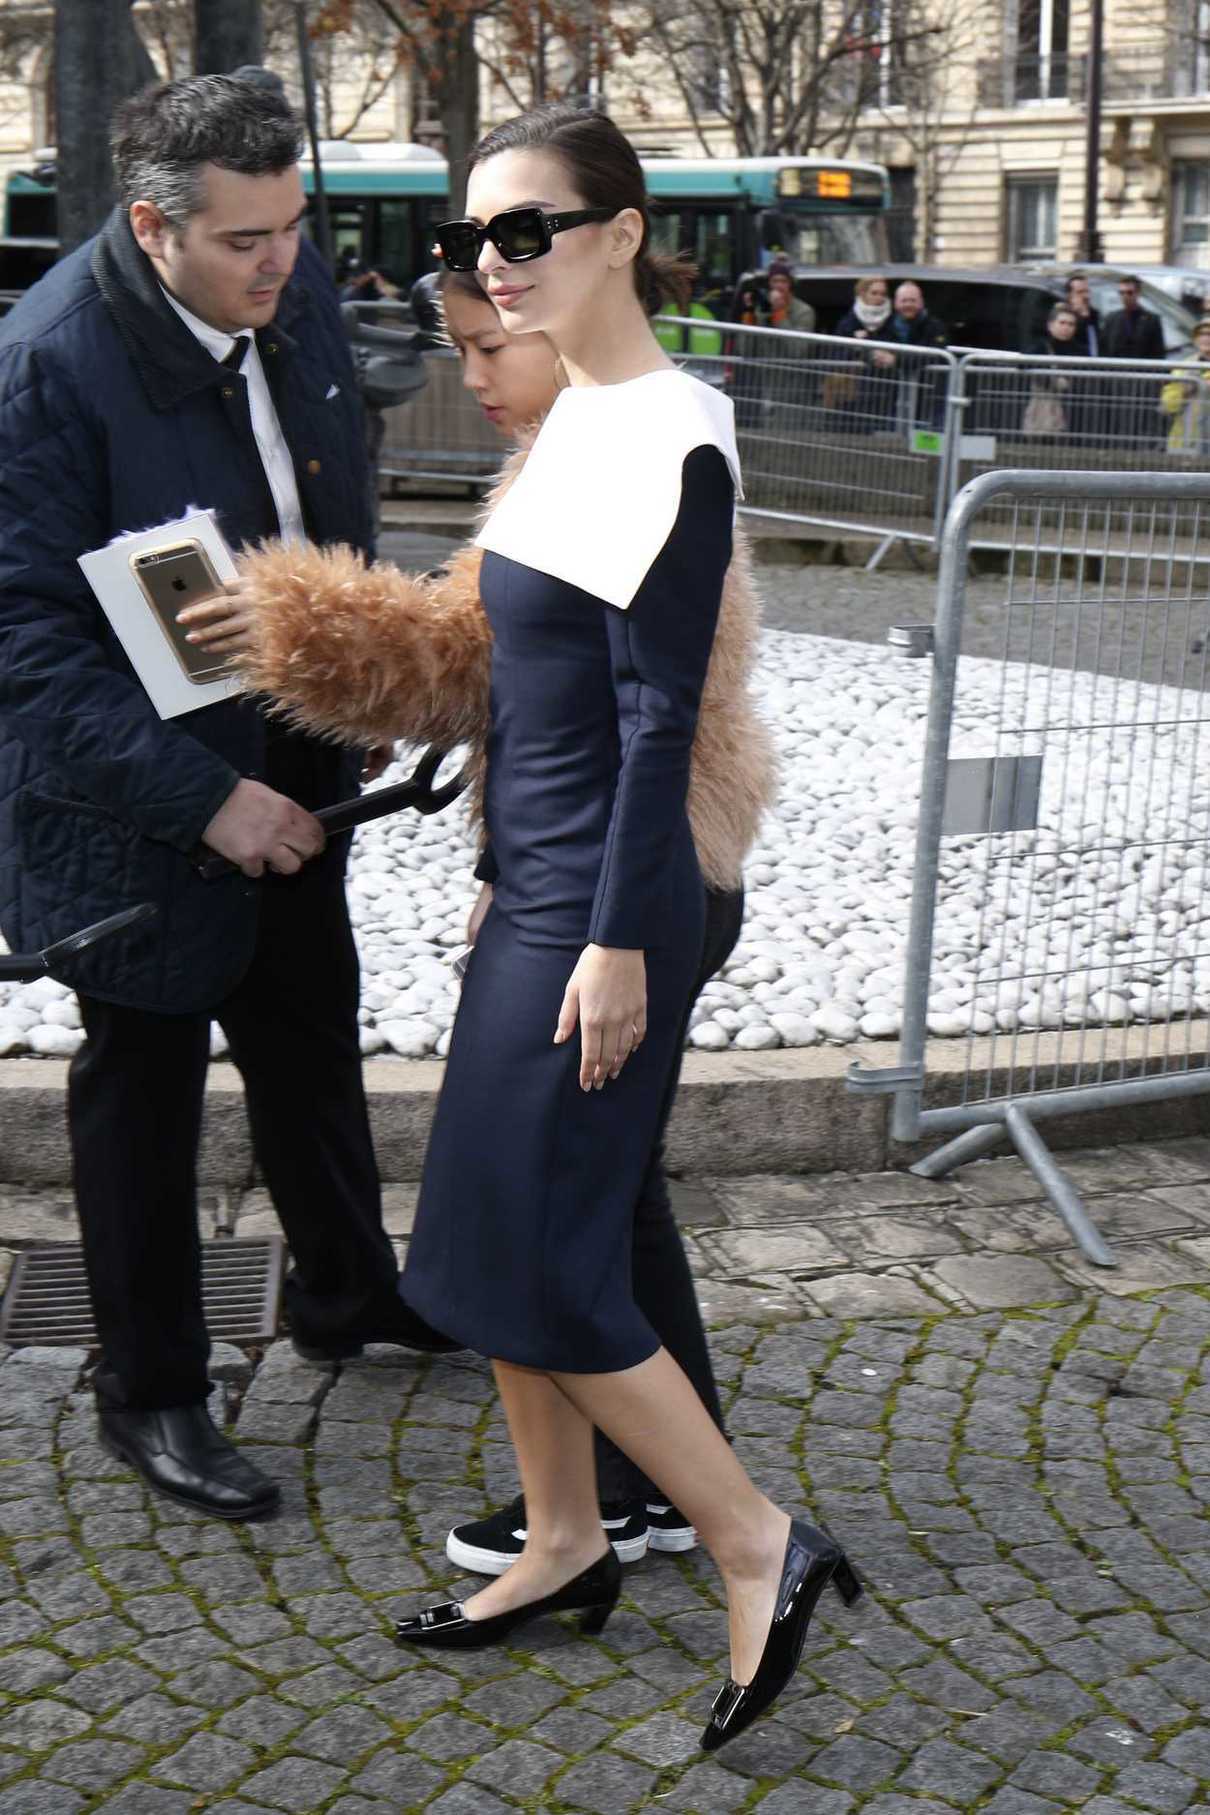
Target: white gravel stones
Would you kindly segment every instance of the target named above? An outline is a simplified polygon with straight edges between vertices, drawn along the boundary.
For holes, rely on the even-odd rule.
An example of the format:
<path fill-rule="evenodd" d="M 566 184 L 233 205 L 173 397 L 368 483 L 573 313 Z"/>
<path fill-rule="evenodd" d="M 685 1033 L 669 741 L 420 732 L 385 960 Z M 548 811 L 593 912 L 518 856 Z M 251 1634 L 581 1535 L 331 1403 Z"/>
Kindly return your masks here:
<path fill-rule="evenodd" d="M 939 1038 L 1116 1025 L 1210 1014 L 1209 806 L 1191 696 L 1090 675 L 1059 677 L 979 658 L 961 664 L 954 756 L 995 754 L 997 721 L 1028 726 L 1061 699 L 1060 717 L 1087 730 L 1046 749 L 1039 833 L 945 840 L 928 1029 Z M 783 754 L 781 796 L 747 865 L 748 904 L 743 936 L 722 975 L 709 983 L 692 1018 L 689 1045 L 704 1052 L 894 1039 L 900 1032 L 904 958 L 930 663 L 898 659 L 880 646 L 768 630 L 758 685 Z M 445 958 L 464 942 L 474 854 L 462 814 L 455 808 L 428 820 L 404 813 L 362 829 L 350 865 L 349 901 L 362 964 L 361 1046 L 366 1055 L 444 1056 L 459 991 Z M 0 985 L 0 1052 L 71 1056 L 82 1037 L 71 992 L 48 978 L 25 985 Z M 1102 728 L 1130 718 L 1143 727 L 1132 736 Z M 1001 749 L 1040 748 L 1024 731 Z M 216 1028 L 211 1051 L 226 1050 Z"/>

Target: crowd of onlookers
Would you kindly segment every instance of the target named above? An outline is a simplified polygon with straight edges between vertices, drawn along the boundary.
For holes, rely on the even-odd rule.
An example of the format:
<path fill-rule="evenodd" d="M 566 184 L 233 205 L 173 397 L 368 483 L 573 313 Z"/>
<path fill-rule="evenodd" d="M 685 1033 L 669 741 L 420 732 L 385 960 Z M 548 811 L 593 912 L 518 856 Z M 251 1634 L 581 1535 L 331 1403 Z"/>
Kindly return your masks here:
<path fill-rule="evenodd" d="M 1194 327 L 1192 355 L 1171 370 L 1157 392 L 1155 382 L 1124 371 L 1062 370 L 1059 360 L 1094 359 L 1137 362 L 1168 360 L 1161 318 L 1143 305 L 1141 280 L 1129 274 L 1119 280 L 1120 307 L 1102 318 L 1093 304 L 1088 276 L 1077 271 L 1067 278 L 1063 297 L 1050 308 L 1043 332 L 1026 351 L 1048 365 L 1034 368 L 1020 391 L 1019 431 L 1027 437 L 1114 444 L 1165 442 L 1170 451 L 1210 453 L 1210 314 Z M 873 429 L 890 424 L 940 427 L 945 397 L 944 369 L 901 361 L 896 348 L 946 349 L 951 338 L 946 324 L 929 311 L 921 284 L 909 279 L 899 283 L 892 293 L 885 277 L 872 275 L 857 279 L 853 304 L 832 329 L 833 336 L 865 343 L 859 363 L 831 358 L 819 379 L 816 401 L 855 428 Z M 816 310 L 794 294 L 792 266 L 776 259 L 767 270 L 765 292 L 744 290 L 736 316 L 744 325 L 815 332 Z M 738 377 L 737 405 L 743 427 L 769 392 L 755 369 Z M 804 401 L 803 377 L 788 376 L 776 387 L 780 402 Z M 802 356 L 814 350 L 800 342 Z"/>

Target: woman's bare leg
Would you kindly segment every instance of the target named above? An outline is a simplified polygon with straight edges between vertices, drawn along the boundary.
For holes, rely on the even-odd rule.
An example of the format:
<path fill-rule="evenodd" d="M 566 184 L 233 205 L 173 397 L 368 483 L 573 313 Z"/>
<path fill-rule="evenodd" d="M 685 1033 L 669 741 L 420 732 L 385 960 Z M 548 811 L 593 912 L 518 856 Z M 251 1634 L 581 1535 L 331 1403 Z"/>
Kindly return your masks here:
<path fill-rule="evenodd" d="M 648 1361 L 625 1371 L 594 1375 L 559 1373 L 551 1378 L 583 1416 L 584 1424 L 595 1424 L 652 1479 L 693 1524 L 721 1571 L 728 1597 L 732 1674 L 737 1684 L 750 1682 L 760 1661 L 774 1612 L 790 1519 L 754 1486 L 678 1365 L 663 1348 Z"/>
<path fill-rule="evenodd" d="M 482 1619 L 539 1599 L 568 1582 L 605 1553 L 607 1542 L 602 1527 L 597 1490 L 592 1425 L 546 1374 L 495 1361 L 494 1372 L 516 1454 L 525 1498 L 528 1536 L 519 1558 L 505 1573 L 463 1604 L 468 1617 Z"/>

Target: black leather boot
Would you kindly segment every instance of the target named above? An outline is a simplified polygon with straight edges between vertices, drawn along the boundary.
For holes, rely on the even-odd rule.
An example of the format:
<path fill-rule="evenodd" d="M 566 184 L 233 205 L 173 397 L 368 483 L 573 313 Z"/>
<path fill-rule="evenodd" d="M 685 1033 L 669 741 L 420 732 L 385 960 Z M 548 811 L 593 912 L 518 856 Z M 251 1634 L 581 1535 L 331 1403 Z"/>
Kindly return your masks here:
<path fill-rule="evenodd" d="M 280 1505 L 280 1489 L 239 1452 L 215 1427 L 204 1404 L 148 1411 L 99 1408 L 100 1439 L 104 1447 L 129 1464 L 158 1493 L 201 1512 L 227 1520 L 252 1520 L 273 1512 Z"/>

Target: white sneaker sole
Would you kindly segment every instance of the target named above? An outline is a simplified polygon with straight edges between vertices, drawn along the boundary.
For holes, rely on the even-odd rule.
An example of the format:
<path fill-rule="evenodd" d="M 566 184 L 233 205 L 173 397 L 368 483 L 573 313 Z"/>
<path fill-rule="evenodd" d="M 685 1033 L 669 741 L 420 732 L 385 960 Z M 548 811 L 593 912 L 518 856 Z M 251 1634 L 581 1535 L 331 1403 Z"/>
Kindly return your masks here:
<path fill-rule="evenodd" d="M 448 1560 L 457 1567 L 475 1573 L 498 1576 L 504 1573 L 517 1559 L 517 1553 L 504 1553 L 470 1545 L 459 1538 L 455 1529 L 447 1537 L 445 1549 Z M 646 1532 L 636 1538 L 610 1541 L 621 1565 L 640 1561 L 647 1552 L 650 1535 Z M 665 1548 L 684 1549 L 692 1546 L 679 1543 Z"/>
<path fill-rule="evenodd" d="M 654 1552 L 675 1553 L 685 1552 L 697 1547 L 697 1530 L 691 1527 L 668 1530 L 650 1529 L 648 1536 L 648 1548 Z"/>
<path fill-rule="evenodd" d="M 450 1531 L 446 1541 L 446 1556 L 457 1567 L 471 1572 L 494 1576 L 502 1575 L 517 1559 L 517 1553 L 504 1553 L 470 1545 L 459 1539 L 455 1531 Z"/>

